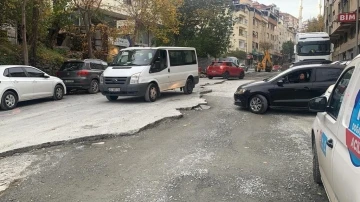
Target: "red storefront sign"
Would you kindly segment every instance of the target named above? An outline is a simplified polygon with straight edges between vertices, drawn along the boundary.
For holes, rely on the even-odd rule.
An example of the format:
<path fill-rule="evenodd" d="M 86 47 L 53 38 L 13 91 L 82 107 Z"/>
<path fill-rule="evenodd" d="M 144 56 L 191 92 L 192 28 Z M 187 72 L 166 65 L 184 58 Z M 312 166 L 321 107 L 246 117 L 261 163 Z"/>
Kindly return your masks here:
<path fill-rule="evenodd" d="M 338 22 L 355 22 L 356 20 L 356 13 L 342 13 L 338 15 Z"/>

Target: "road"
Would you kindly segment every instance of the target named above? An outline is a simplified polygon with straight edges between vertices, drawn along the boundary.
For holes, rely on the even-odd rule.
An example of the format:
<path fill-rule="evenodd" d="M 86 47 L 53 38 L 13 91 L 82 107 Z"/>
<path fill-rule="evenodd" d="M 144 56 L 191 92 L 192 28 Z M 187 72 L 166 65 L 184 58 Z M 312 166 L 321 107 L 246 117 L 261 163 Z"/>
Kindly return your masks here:
<path fill-rule="evenodd" d="M 231 80 L 221 84 L 211 85 L 212 93 L 204 95 L 209 107 L 198 108 L 182 111 L 183 117 L 177 120 L 166 120 L 151 128 L 130 136 L 117 137 L 95 142 L 86 142 L 48 148 L 11 156 L 0 160 L 0 173 L 17 180 L 11 182 L 11 186 L 0 195 L 0 201 L 36 201 L 40 202 L 63 201 L 124 201 L 135 202 L 168 201 L 232 201 L 256 202 L 261 201 L 327 202 L 323 187 L 317 185 L 312 182 L 312 162 L 309 133 L 314 114 L 301 112 L 271 111 L 264 115 L 256 115 L 233 106 L 233 94 L 241 80 Z M 270 74 L 262 73 L 251 73 L 246 78 L 258 80 Z"/>

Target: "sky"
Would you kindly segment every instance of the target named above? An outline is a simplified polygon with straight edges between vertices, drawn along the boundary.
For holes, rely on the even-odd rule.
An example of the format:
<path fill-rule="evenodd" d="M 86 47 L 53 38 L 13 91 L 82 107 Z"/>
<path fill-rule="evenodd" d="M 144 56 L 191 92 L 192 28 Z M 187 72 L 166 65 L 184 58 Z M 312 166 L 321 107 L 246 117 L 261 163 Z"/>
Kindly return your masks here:
<path fill-rule="evenodd" d="M 281 12 L 284 12 L 289 13 L 294 16 L 297 17 L 299 16 L 299 10 L 300 0 L 256 0 L 260 3 L 267 5 L 274 3 L 275 4 L 279 7 Z M 319 9 L 318 4 L 318 0 L 303 0 L 303 19 L 304 21 L 314 17 L 317 17 Z M 323 0 L 321 1 L 323 5 Z"/>

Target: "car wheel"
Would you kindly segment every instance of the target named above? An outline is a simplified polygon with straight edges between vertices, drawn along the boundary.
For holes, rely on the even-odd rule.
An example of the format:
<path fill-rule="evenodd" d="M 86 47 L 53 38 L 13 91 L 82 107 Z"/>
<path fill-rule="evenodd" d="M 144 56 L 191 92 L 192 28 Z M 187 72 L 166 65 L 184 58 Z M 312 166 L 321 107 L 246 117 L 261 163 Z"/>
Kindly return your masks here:
<path fill-rule="evenodd" d="M 14 109 L 17 105 L 18 101 L 18 97 L 17 96 L 14 92 L 10 91 L 6 91 L 3 95 L 1 99 L 1 109 L 5 110 L 9 110 Z"/>
<path fill-rule="evenodd" d="M 268 108 L 268 102 L 266 98 L 262 95 L 261 95 L 258 94 L 251 97 L 249 103 L 249 107 L 250 111 L 256 114 L 261 114 L 265 113 Z"/>
<path fill-rule="evenodd" d="M 53 99 L 56 100 L 61 100 L 63 98 L 64 94 L 64 88 L 60 85 L 56 85 L 54 91 Z"/>
<path fill-rule="evenodd" d="M 212 76 L 208 76 L 209 79 L 213 79 L 213 77 Z"/>
<path fill-rule="evenodd" d="M 239 79 L 243 79 L 245 75 L 246 74 L 242 71 L 239 76 Z"/>
<path fill-rule="evenodd" d="M 193 81 L 192 79 L 187 79 L 186 84 L 183 89 L 184 94 L 192 94 L 194 86 Z"/>
<path fill-rule="evenodd" d="M 89 90 L 87 91 L 91 94 L 95 94 L 99 92 L 99 82 L 96 80 L 92 80 L 90 86 Z"/>
<path fill-rule="evenodd" d="M 148 102 L 155 102 L 158 97 L 159 92 L 158 88 L 154 83 L 150 83 L 147 88 L 145 96 L 145 101 Z"/>
<path fill-rule="evenodd" d="M 116 101 L 118 98 L 118 96 L 106 96 L 106 98 L 110 101 Z"/>
<path fill-rule="evenodd" d="M 316 144 L 314 141 L 312 149 L 313 157 L 313 178 L 314 182 L 320 185 L 322 184 L 321 175 L 319 165 L 316 149 Z"/>
<path fill-rule="evenodd" d="M 229 72 L 225 72 L 223 75 L 224 80 L 225 79 L 229 79 L 230 75 L 229 76 Z"/>

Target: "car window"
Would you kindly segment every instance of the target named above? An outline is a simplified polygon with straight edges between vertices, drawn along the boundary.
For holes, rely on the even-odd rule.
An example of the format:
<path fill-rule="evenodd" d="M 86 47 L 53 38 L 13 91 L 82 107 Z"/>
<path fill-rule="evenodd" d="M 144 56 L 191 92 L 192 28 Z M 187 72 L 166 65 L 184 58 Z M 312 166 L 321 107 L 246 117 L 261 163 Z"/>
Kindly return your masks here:
<path fill-rule="evenodd" d="M 332 94 L 329 100 L 329 106 L 327 110 L 327 113 L 333 117 L 335 120 L 338 116 L 338 115 L 343 99 L 346 90 L 354 70 L 354 67 L 353 67 L 345 71 L 343 74 L 336 85 L 334 86 Z"/>
<path fill-rule="evenodd" d="M 232 62 L 228 62 L 227 61 L 226 66 L 232 67 L 232 65 L 233 67 Z"/>
<path fill-rule="evenodd" d="M 30 67 L 26 67 L 24 68 L 28 74 L 29 77 L 43 77 L 44 73 L 36 69 Z"/>
<path fill-rule="evenodd" d="M 310 69 L 306 69 L 304 70 L 300 70 L 290 73 L 284 77 L 284 82 L 287 83 L 305 83 L 310 82 L 312 70 Z"/>
<path fill-rule="evenodd" d="M 10 77 L 27 77 L 25 72 L 24 72 L 23 68 L 19 67 L 12 67 L 14 68 L 10 68 L 9 71 Z"/>
<path fill-rule="evenodd" d="M 343 69 L 333 68 L 321 68 L 316 70 L 316 81 L 319 82 L 326 82 L 331 81 L 336 82 L 341 73 Z"/>
<path fill-rule="evenodd" d="M 9 69 L 8 68 L 4 70 L 3 76 L 8 77 L 10 77 L 9 73 Z"/>
<path fill-rule="evenodd" d="M 60 69 L 60 71 L 74 71 L 81 70 L 83 69 L 85 65 L 84 64 L 86 63 L 82 62 L 67 62 L 63 63 L 63 64 Z"/>

